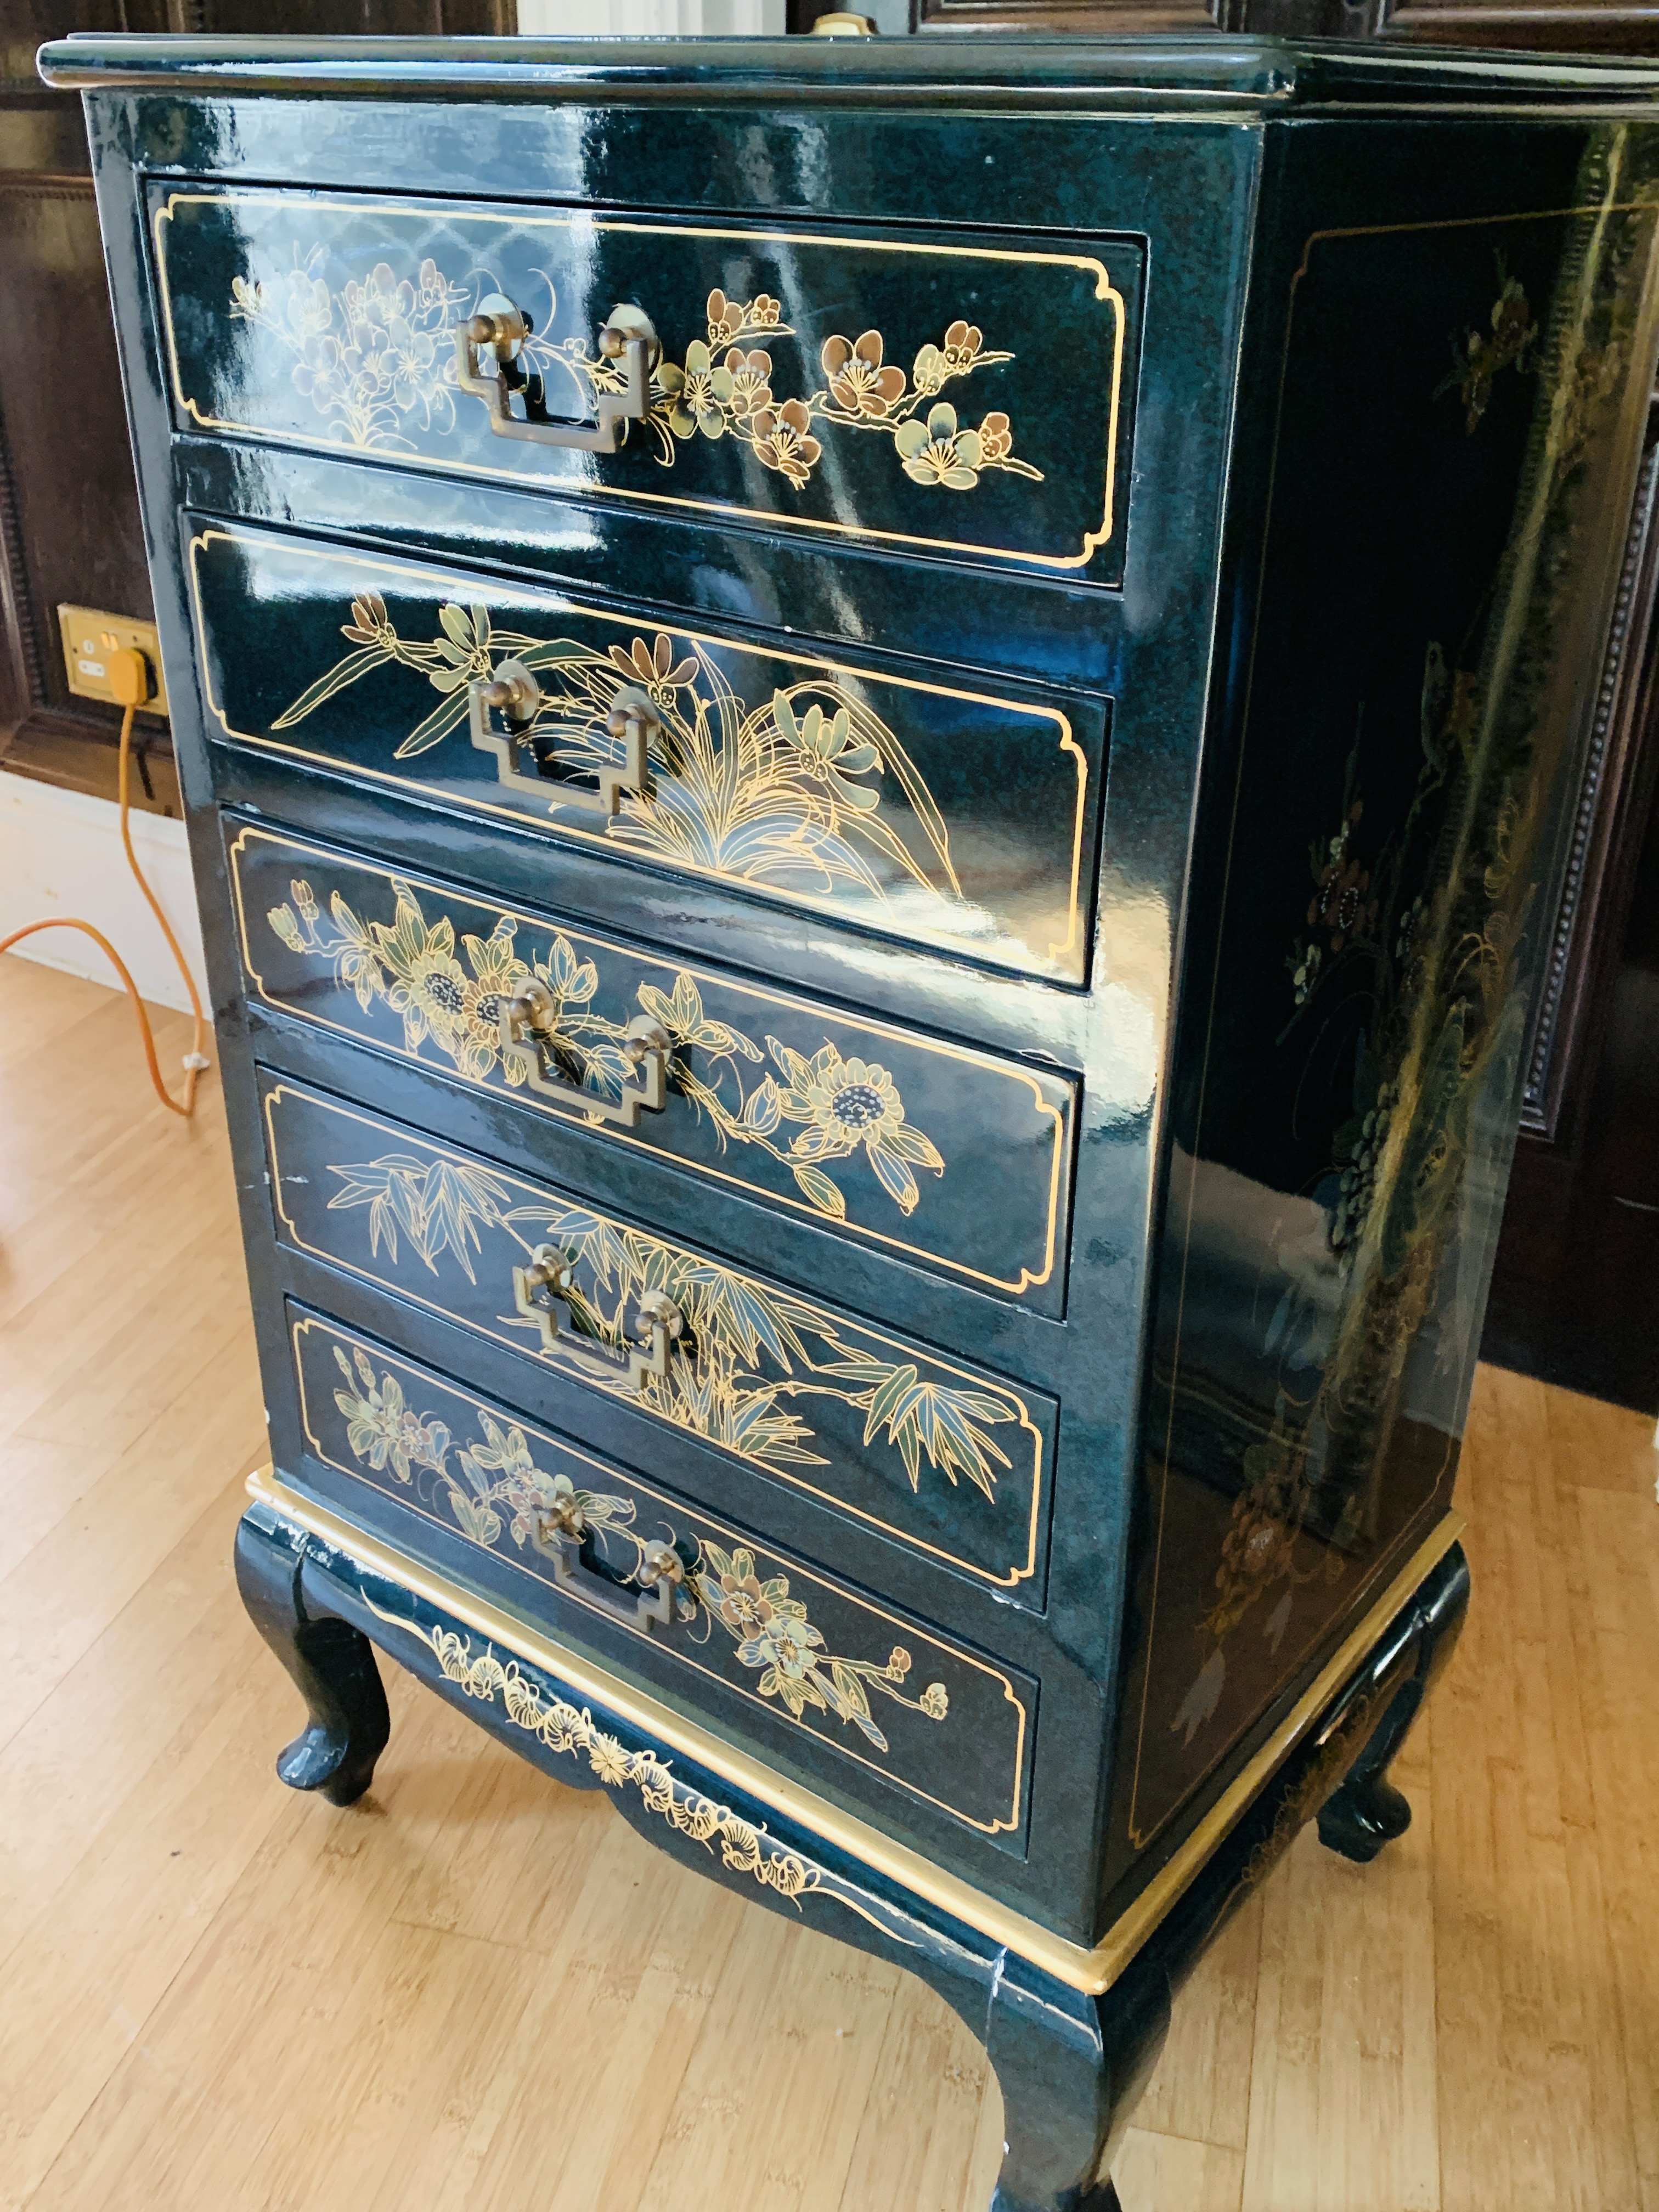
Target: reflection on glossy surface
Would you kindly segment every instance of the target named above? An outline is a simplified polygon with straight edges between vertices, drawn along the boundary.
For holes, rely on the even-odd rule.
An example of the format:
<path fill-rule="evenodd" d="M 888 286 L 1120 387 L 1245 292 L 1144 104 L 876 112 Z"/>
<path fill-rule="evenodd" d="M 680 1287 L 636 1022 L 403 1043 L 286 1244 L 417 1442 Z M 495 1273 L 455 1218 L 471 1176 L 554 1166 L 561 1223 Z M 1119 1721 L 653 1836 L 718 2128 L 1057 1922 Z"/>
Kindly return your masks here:
<path fill-rule="evenodd" d="M 1654 340 L 1650 283 L 1659 157 L 1611 137 L 1594 140 L 1561 197 L 1579 212 L 1443 231 L 1316 236 L 1306 249 L 1291 321 L 1273 528 L 1213 1006 L 1173 1174 L 1170 1280 L 1160 1322 L 1148 1471 L 1161 1534 L 1145 1586 L 1152 1635 L 1130 1744 L 1129 1844 L 1143 1845 L 1397 1548 L 1448 1504 L 1516 1115 L 1529 987 L 1539 957 L 1536 886 L 1550 868 L 1565 772 L 1585 732 L 1591 691 L 1579 673 L 1601 620 L 1601 576 L 1627 501 L 1632 443 Z M 1370 301 L 1387 295 L 1395 308 L 1334 395 L 1329 367 Z M 1326 568 L 1318 552 L 1341 532 L 1345 558 Z M 1373 434 L 1354 447 L 1356 406 Z M 1414 455 L 1404 471 L 1385 428 Z"/>

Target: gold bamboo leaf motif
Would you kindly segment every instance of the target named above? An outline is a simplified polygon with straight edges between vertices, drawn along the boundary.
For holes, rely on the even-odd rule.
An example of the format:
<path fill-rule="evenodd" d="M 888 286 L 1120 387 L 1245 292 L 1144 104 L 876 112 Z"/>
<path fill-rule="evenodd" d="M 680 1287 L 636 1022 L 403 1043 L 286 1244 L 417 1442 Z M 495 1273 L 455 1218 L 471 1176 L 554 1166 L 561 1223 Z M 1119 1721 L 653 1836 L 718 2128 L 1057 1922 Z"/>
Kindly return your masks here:
<path fill-rule="evenodd" d="M 404 1244 L 434 1276 L 445 1255 L 476 1285 L 475 1258 L 487 1249 L 515 1265 L 547 1243 L 563 1253 L 581 1278 L 565 1295 L 576 1334 L 618 1352 L 629 1346 L 629 1319 L 647 1291 L 665 1294 L 685 1315 L 690 1343 L 678 1347 L 665 1375 L 642 1377 L 636 1401 L 665 1420 L 764 1466 L 824 1465 L 813 1428 L 798 1407 L 814 1398 L 831 1399 L 865 1416 L 864 1444 L 884 1443 L 896 1453 L 914 1491 L 924 1464 L 954 1485 L 963 1479 L 994 1504 L 997 1470 L 1011 1464 L 988 1431 L 1021 1419 L 1019 1403 L 991 1389 L 923 1378 L 915 1361 L 889 1360 L 854 1350 L 823 1310 L 781 1289 L 759 1283 L 580 1206 L 548 1198 L 515 1205 L 514 1188 L 487 1167 L 448 1158 L 388 1153 L 371 1161 L 329 1166 L 340 1185 L 328 1201 L 330 1211 L 366 1210 L 372 1255 L 384 1249 L 394 1267 Z M 608 1365 L 586 1378 L 602 1389 L 630 1389 Z"/>

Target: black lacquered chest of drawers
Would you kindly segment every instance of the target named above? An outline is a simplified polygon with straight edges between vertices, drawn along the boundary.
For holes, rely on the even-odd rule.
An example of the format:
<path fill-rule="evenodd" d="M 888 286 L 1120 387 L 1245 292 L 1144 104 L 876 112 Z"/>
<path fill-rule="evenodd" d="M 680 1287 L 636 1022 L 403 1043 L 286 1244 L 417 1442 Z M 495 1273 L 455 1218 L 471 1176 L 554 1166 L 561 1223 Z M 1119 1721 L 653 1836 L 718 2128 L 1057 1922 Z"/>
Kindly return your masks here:
<path fill-rule="evenodd" d="M 1105 2160 L 1161 2039 L 1171 1988 L 1304 1822 L 1365 1859 L 1409 1816 L 1386 1767 L 1454 1641 L 1468 1588 L 1450 1494 L 1521 1082 L 1540 925 L 1570 834 L 1557 799 L 1586 744 L 1655 357 L 1659 82 L 1643 72 L 1214 40 L 1162 43 L 328 44 L 76 40 L 42 63 L 87 99 L 240 1185 L 274 1453 L 237 1543 L 247 1604 L 311 1708 L 281 1772 L 345 1803 L 367 1788 L 387 1728 L 373 1645 L 702 1872 L 926 1976 L 985 2036 L 1006 2096 L 1003 2208 L 1106 2205 Z"/>

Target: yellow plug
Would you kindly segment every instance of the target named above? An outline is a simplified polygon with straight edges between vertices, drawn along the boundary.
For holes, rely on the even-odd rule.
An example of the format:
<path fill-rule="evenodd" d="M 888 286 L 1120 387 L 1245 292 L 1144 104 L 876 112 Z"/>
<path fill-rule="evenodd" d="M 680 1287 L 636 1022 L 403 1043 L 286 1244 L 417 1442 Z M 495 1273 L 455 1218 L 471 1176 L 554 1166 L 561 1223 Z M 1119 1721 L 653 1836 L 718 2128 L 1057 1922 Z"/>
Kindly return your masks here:
<path fill-rule="evenodd" d="M 137 708 L 151 697 L 154 691 L 149 663 L 144 654 L 136 647 L 120 647 L 106 654 L 106 668 L 115 702 L 125 708 Z"/>

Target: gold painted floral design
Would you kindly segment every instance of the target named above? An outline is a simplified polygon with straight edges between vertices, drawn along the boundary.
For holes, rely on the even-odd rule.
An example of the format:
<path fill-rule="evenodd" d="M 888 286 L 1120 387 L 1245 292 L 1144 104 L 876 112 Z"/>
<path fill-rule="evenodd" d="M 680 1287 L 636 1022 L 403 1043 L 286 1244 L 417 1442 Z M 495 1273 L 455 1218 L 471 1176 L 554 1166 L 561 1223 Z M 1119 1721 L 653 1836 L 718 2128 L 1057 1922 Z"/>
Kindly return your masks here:
<path fill-rule="evenodd" d="M 394 1267 L 404 1243 L 432 1274 L 446 1255 L 475 1284 L 475 1256 L 501 1254 L 501 1277 L 550 1243 L 579 1271 L 579 1280 L 564 1294 L 575 1334 L 565 1358 L 595 1387 L 624 1392 L 665 1420 L 764 1466 L 825 1465 L 801 1408 L 815 1397 L 834 1399 L 864 1416 L 864 1445 L 880 1440 L 897 1455 L 914 1492 L 924 1462 L 954 1485 L 963 1479 L 994 1503 L 997 1468 L 1011 1464 L 988 1431 L 1022 1419 L 1019 1403 L 993 1390 L 925 1377 L 915 1361 L 880 1358 L 844 1342 L 829 1315 L 784 1291 L 754 1281 L 585 1208 L 545 1198 L 516 1204 L 514 1187 L 483 1164 L 450 1158 L 390 1153 L 368 1162 L 329 1166 L 340 1186 L 328 1201 L 330 1211 L 366 1209 L 372 1255 L 384 1249 Z M 688 1337 L 674 1348 L 665 1376 L 646 1374 L 635 1396 L 615 1358 L 583 1360 L 582 1340 L 615 1354 L 632 1343 L 629 1323 L 646 1291 L 665 1293 L 684 1314 Z M 530 1329 L 533 1324 L 507 1314 L 505 1324 Z"/>
<path fill-rule="evenodd" d="M 729 1553 L 703 1538 L 691 1580 L 708 1616 L 732 1636 L 741 1664 L 759 1672 L 758 1690 L 763 1698 L 778 1698 L 797 1721 L 809 1709 L 824 1711 L 855 1726 L 878 1750 L 888 1750 L 887 1739 L 871 1715 L 867 1687 L 939 1723 L 947 1717 L 950 1701 L 944 1684 L 933 1682 L 912 1698 L 902 1689 L 913 1664 L 908 1650 L 895 1645 L 885 1664 L 840 1658 L 825 1653 L 823 1636 L 809 1620 L 805 1604 L 790 1595 L 788 1578 L 778 1574 L 760 1579 L 754 1554 L 745 1547 Z"/>
<path fill-rule="evenodd" d="M 475 1656 L 470 1638 L 434 1625 L 428 1628 L 364 1600 L 376 1617 L 417 1638 L 431 1650 L 443 1674 L 469 1697 L 492 1705 L 499 1696 L 511 1724 L 532 1735 L 550 1752 L 586 1758 L 595 1778 L 608 1789 L 636 1788 L 647 1808 L 665 1818 L 675 1830 L 713 1850 L 717 1843 L 724 1866 L 792 1900 L 812 1893 L 827 1893 L 868 1919 L 873 1916 L 840 1892 L 833 1876 L 774 1841 L 763 1830 L 679 1782 L 659 1755 L 647 1747 L 632 1752 L 593 1722 L 591 1713 L 548 1694 L 511 1657 L 503 1662 L 489 1647 Z"/>
<path fill-rule="evenodd" d="M 1455 646 L 1426 641 L 1418 709 L 1396 741 L 1416 750 L 1415 785 L 1386 834 L 1374 831 L 1359 784 L 1364 702 L 1330 830 L 1310 849 L 1311 898 L 1286 958 L 1290 1002 L 1279 1045 L 1300 1036 L 1309 1055 L 1328 1054 L 1346 1018 L 1352 1100 L 1310 1193 L 1324 1211 L 1328 1268 L 1316 1291 L 1298 1277 L 1285 1287 L 1263 1346 L 1282 1378 L 1269 1431 L 1249 1447 L 1213 1577 L 1213 1599 L 1194 1626 L 1205 1658 L 1170 1724 L 1188 1745 L 1218 1711 L 1227 1676 L 1227 1640 L 1256 1607 L 1277 1593 L 1261 1633 L 1277 1653 L 1305 1584 L 1340 1581 L 1375 1520 L 1374 1483 L 1401 1405 L 1405 1375 L 1445 1293 L 1482 1114 L 1504 1118 L 1522 1045 L 1530 905 L 1540 872 L 1565 722 L 1549 690 L 1553 641 L 1574 606 L 1585 457 L 1594 436 L 1610 436 L 1631 356 L 1633 307 L 1618 294 L 1647 267 L 1646 250 L 1609 258 L 1594 291 L 1573 295 L 1584 318 L 1562 345 L 1557 388 L 1545 395 L 1524 462 L 1511 532 L 1494 579 Z M 1485 328 L 1467 331 L 1436 398 L 1456 392 L 1470 435 L 1478 430 L 1504 370 L 1528 371 L 1543 344 L 1522 285 L 1498 258 L 1498 291 Z"/>
<path fill-rule="evenodd" d="M 428 1039 L 467 1079 L 481 1083 L 499 1071 L 509 1085 L 523 1085 L 526 1073 L 517 1059 L 501 1060 L 501 1010 L 532 978 L 544 985 L 552 1011 L 537 1035 L 568 1079 L 609 1100 L 619 1097 L 635 1067 L 623 1048 L 628 1024 L 592 1010 L 601 984 L 598 969 L 558 933 L 527 962 L 516 951 L 517 919 L 502 914 L 487 937 L 463 933 L 458 959 L 456 930 L 447 915 L 428 923 L 412 886 L 392 876 L 393 922 L 362 921 L 337 890 L 325 919 L 309 882 L 293 880 L 290 903 L 270 909 L 268 925 L 295 955 L 326 961 L 366 1011 L 380 1001 L 401 1018 L 406 1050 L 417 1054 Z M 861 1156 L 882 1188 L 908 1218 L 920 1202 L 916 1169 L 940 1176 L 945 1164 L 927 1135 L 907 1121 L 902 1098 L 887 1068 L 860 1058 L 845 1060 L 830 1041 L 811 1059 L 769 1035 L 763 1047 L 731 1024 L 708 1017 L 695 977 L 682 969 L 668 991 L 647 982 L 637 986 L 636 1002 L 672 1039 L 670 1086 L 713 1121 L 721 1143 L 757 1148 L 789 1170 L 805 1198 L 824 1216 L 844 1219 L 847 1195 L 825 1170 Z"/>
<path fill-rule="evenodd" d="M 636 1504 L 625 1496 L 579 1488 L 563 1471 L 550 1474 L 537 1467 L 523 1427 L 500 1423 L 483 1407 L 474 1407 L 482 1437 L 457 1448 L 441 1419 L 412 1413 L 397 1376 L 376 1370 L 361 1346 L 349 1358 L 337 1343 L 333 1354 L 347 1385 L 334 1394 L 353 1454 L 376 1472 L 389 1471 L 406 1488 L 426 1469 L 444 1486 L 442 1499 L 463 1532 L 481 1547 L 494 1547 L 506 1527 L 520 1550 L 533 1542 L 550 1518 L 613 1567 L 612 1546 L 621 1546 L 621 1580 L 638 1583 L 649 1543 L 635 1528 Z M 811 1709 L 854 1726 L 880 1752 L 890 1747 L 871 1714 L 870 1689 L 938 1723 L 948 1717 L 949 1698 L 944 1684 L 930 1683 L 914 1698 L 902 1687 L 913 1665 L 908 1650 L 895 1645 L 884 1663 L 833 1656 L 784 1575 L 759 1576 L 753 1551 L 741 1547 L 730 1553 L 705 1537 L 680 1544 L 671 1528 L 665 1538 L 689 1560 L 680 1598 L 688 1637 L 704 1642 L 716 1627 L 729 1636 L 739 1664 L 758 1676 L 754 1689 L 762 1698 L 778 1701 L 797 1722 Z"/>
<path fill-rule="evenodd" d="M 981 330 L 961 318 L 951 323 L 939 343 L 925 343 L 908 371 L 886 358 L 886 340 L 878 330 L 829 336 L 818 349 L 823 383 L 802 396 L 778 392 L 775 343 L 795 335 L 769 295 L 735 303 L 716 289 L 706 301 L 706 336 L 689 342 L 681 364 L 664 357 L 652 372 L 652 407 L 645 422 L 660 465 L 673 466 L 679 444 L 730 437 L 748 447 L 765 468 L 799 489 L 809 483 L 823 455 L 825 429 L 878 433 L 890 438 L 906 477 L 929 489 L 973 490 L 985 473 L 998 471 L 1041 483 L 1042 472 L 1014 454 L 1011 421 L 1006 412 L 989 412 L 977 426 L 961 422 L 952 404 L 935 403 L 946 385 L 1015 358 L 1012 353 L 986 349 Z M 592 412 L 599 395 L 626 389 L 626 370 L 574 337 L 552 343 L 532 336 L 522 350 L 544 380 L 532 398 L 542 400 L 547 372 L 557 368 L 574 381 L 585 411 Z"/>
<path fill-rule="evenodd" d="M 332 291 L 319 273 L 325 252 L 319 244 L 302 258 L 297 246 L 286 280 L 278 287 L 239 276 L 232 279 L 231 318 L 262 328 L 294 356 L 291 382 L 328 425 L 328 434 L 362 450 L 413 452 L 410 429 L 447 431 L 455 422 L 451 325 L 467 294 L 447 280 L 430 257 L 421 260 L 416 279 L 399 278 L 389 263 L 378 263 L 362 283 L 354 279 Z"/>
<path fill-rule="evenodd" d="M 891 877 L 906 892 L 960 912 L 963 903 L 945 822 L 928 787 L 897 737 L 855 693 L 829 678 L 775 689 L 769 701 L 750 708 L 699 643 L 659 633 L 601 651 L 572 638 L 542 639 L 495 624 L 485 606 L 441 605 L 437 635 L 425 641 L 402 637 L 377 593 L 356 598 L 342 634 L 354 648 L 297 696 L 271 726 L 274 733 L 295 726 L 341 691 L 393 662 L 423 674 L 441 701 L 394 748 L 394 759 L 413 758 L 441 744 L 468 720 L 470 682 L 493 678 L 501 661 L 510 659 L 533 671 L 543 694 L 534 718 L 519 734 L 548 773 L 548 806 L 557 809 L 560 774 L 577 775 L 623 764 L 625 740 L 609 727 L 618 691 L 643 687 L 660 719 L 650 738 L 652 795 L 625 794 L 606 834 L 620 846 L 656 860 L 746 883 L 827 894 L 842 884 L 885 904 Z M 882 810 L 887 781 L 902 792 L 913 823 L 907 843 Z"/>
<path fill-rule="evenodd" d="M 1502 253 L 1496 256 L 1498 287 L 1486 330 L 1470 328 L 1451 343 L 1453 368 L 1434 393 L 1437 399 L 1455 390 L 1464 408 L 1466 430 L 1471 437 L 1479 428 L 1492 398 L 1495 381 L 1504 368 L 1513 366 L 1520 374 L 1528 369 L 1540 335 L 1522 284 L 1509 274 Z"/>
<path fill-rule="evenodd" d="M 735 302 L 717 288 L 705 301 L 705 335 L 689 341 L 679 363 L 664 355 L 651 370 L 651 408 L 644 423 L 660 466 L 672 467 L 682 443 L 729 437 L 747 447 L 764 468 L 803 489 L 823 459 L 825 429 L 873 432 L 890 437 L 906 477 L 926 489 L 971 491 L 988 471 L 1042 481 L 1042 472 L 1015 454 L 1009 416 L 994 410 L 976 425 L 960 423 L 951 404 L 934 404 L 946 386 L 1016 356 L 985 347 L 981 330 L 960 317 L 916 351 L 908 371 L 885 358 L 886 340 L 878 330 L 829 336 L 818 349 L 823 383 L 802 396 L 778 392 L 774 347 L 797 335 L 771 295 Z M 320 274 L 325 248 L 294 246 L 294 264 L 281 289 L 240 275 L 232 279 L 230 317 L 262 328 L 295 356 L 291 380 L 337 437 L 364 450 L 412 450 L 404 425 L 447 433 L 455 428 L 453 330 L 470 311 L 470 295 L 425 257 L 413 282 L 385 263 L 332 290 Z M 548 376 L 561 374 L 574 385 L 584 413 L 594 412 L 599 397 L 626 391 L 626 367 L 598 353 L 585 337 L 548 338 L 558 305 L 550 283 L 547 309 L 509 367 L 534 416 L 544 413 Z"/>

